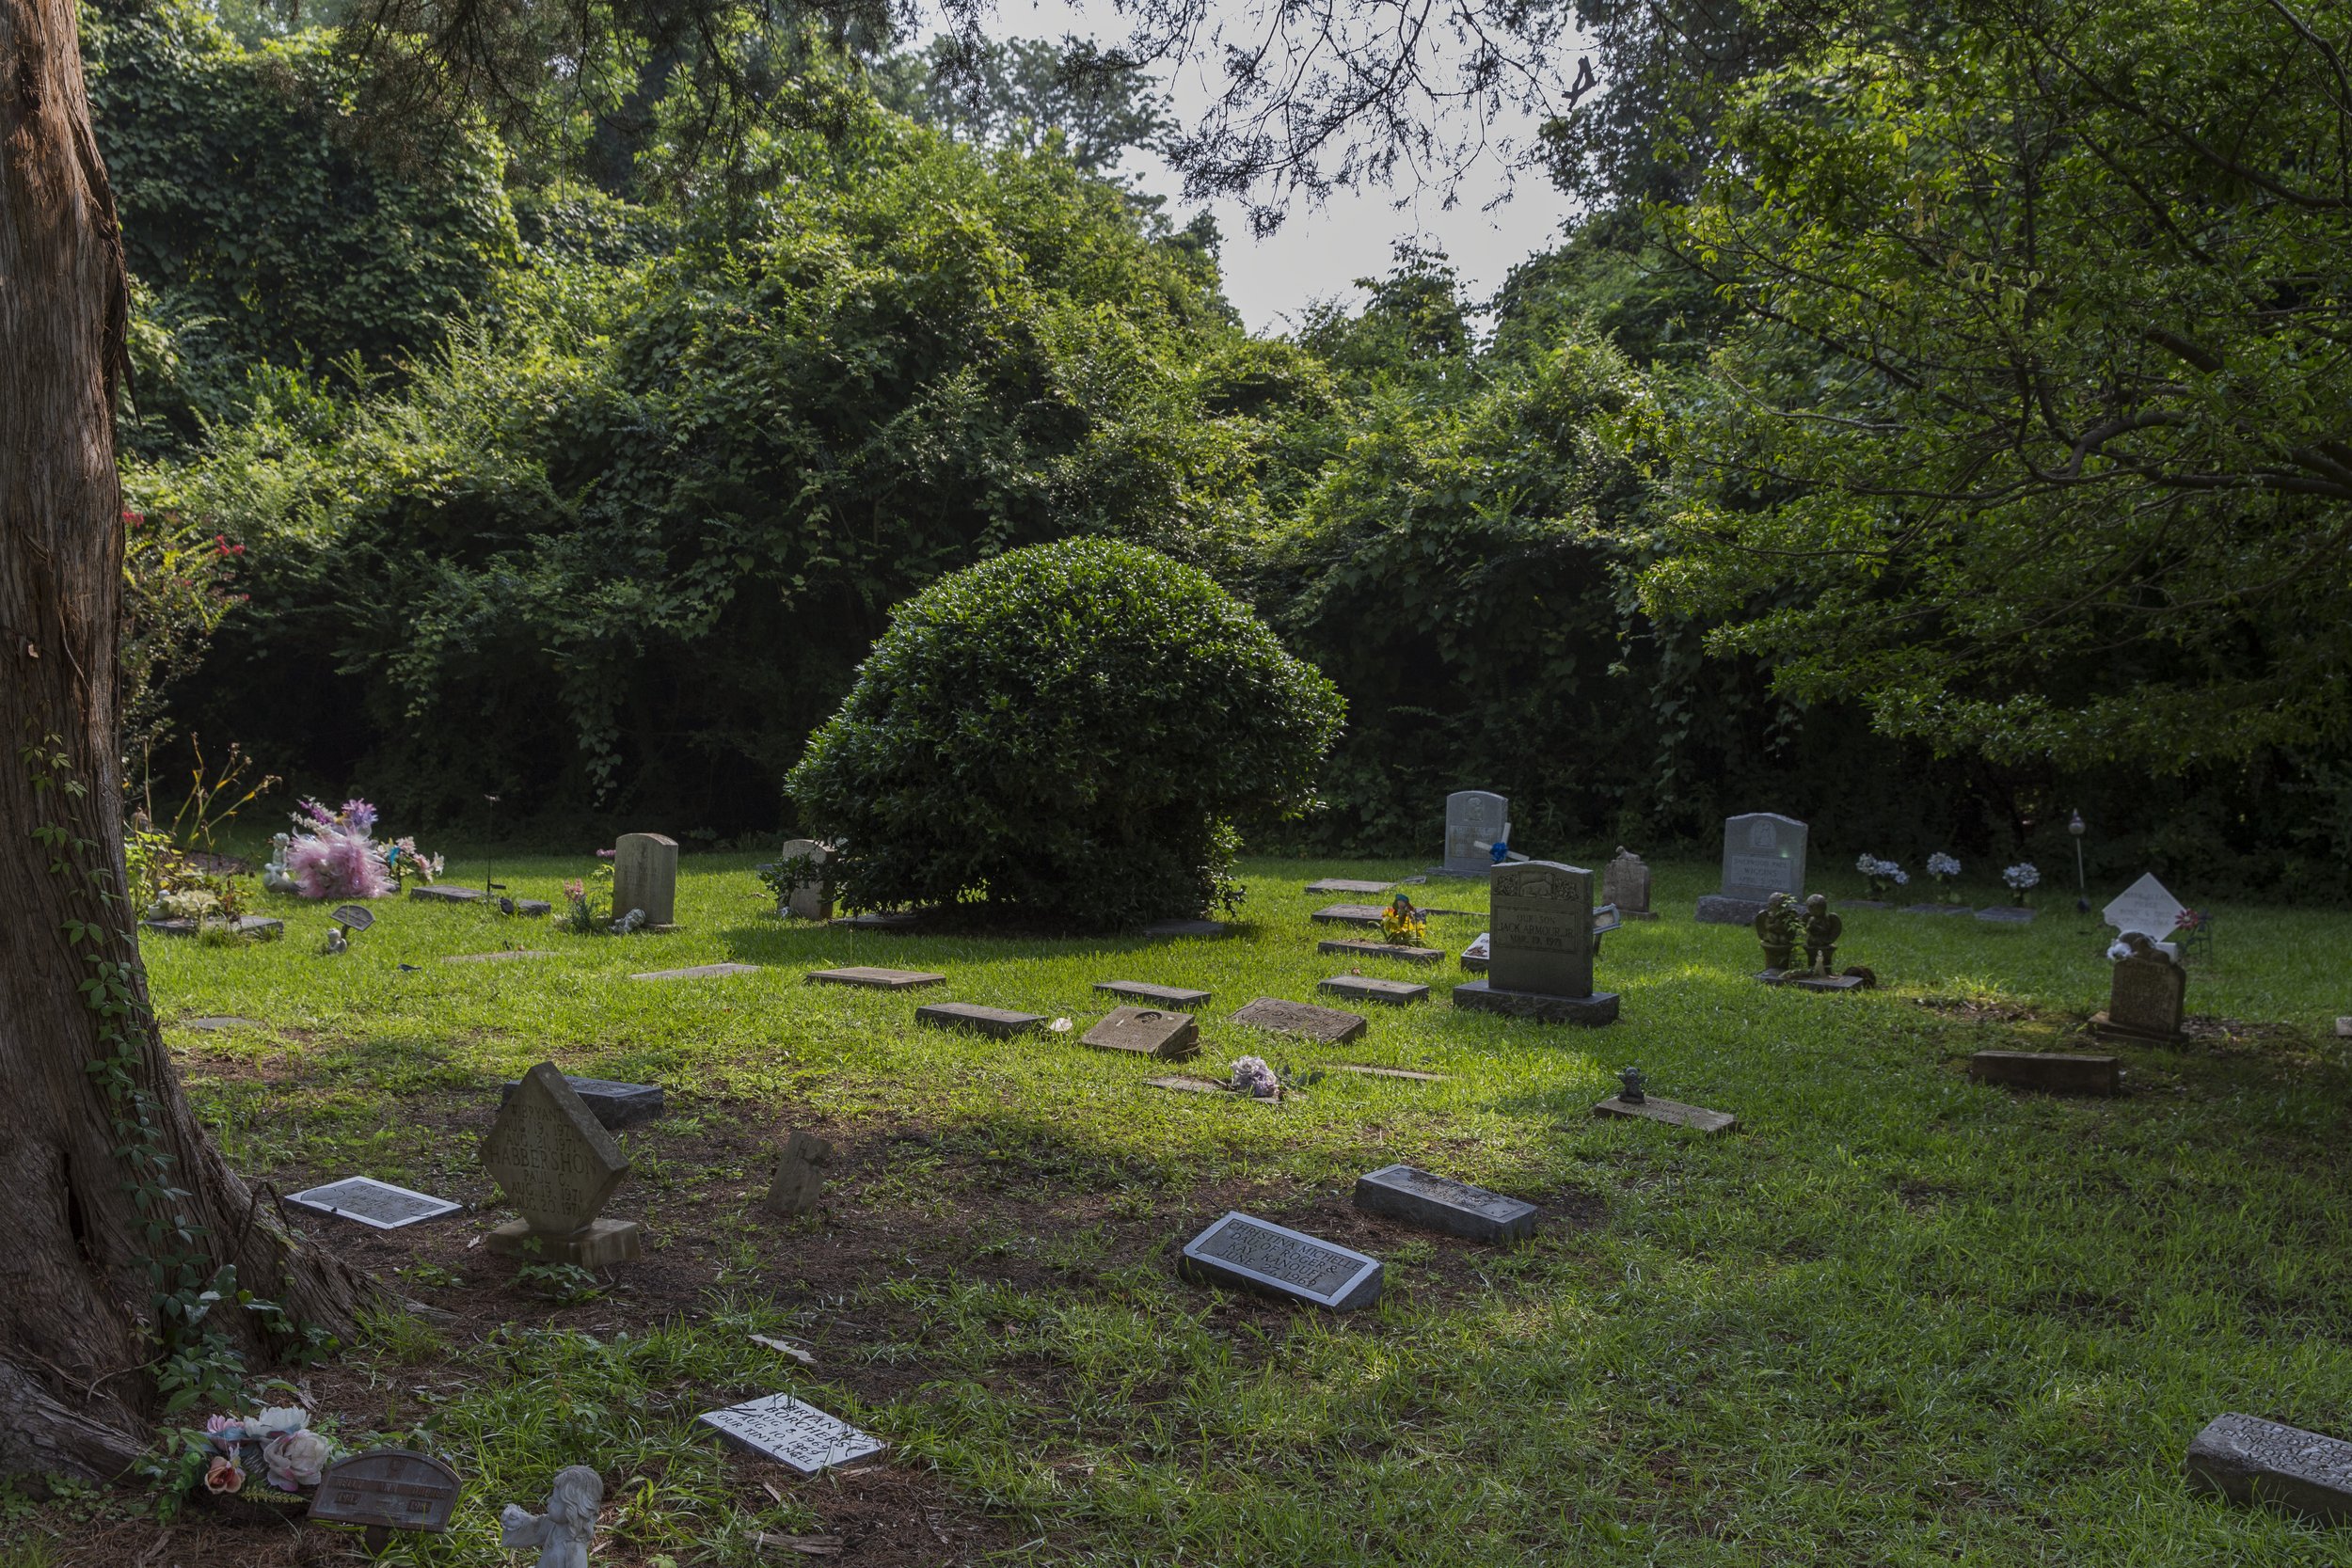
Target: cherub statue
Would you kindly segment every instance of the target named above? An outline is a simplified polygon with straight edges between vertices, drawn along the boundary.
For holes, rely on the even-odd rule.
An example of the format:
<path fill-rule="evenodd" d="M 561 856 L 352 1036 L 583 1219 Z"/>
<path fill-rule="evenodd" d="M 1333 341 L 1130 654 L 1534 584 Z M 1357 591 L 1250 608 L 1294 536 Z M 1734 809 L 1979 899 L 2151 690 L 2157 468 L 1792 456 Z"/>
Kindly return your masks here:
<path fill-rule="evenodd" d="M 1824 895 L 1817 894 L 1807 896 L 1804 923 L 1804 939 L 1808 969 L 1813 974 L 1826 975 L 1832 973 L 1836 946 L 1842 935 L 1842 918 L 1829 910 Z"/>
<path fill-rule="evenodd" d="M 1786 893 L 1773 893 L 1752 923 L 1763 947 L 1767 970 L 1786 970 L 1800 934 L 1800 915 L 1797 908 Z"/>
<path fill-rule="evenodd" d="M 555 1476 L 544 1515 L 532 1515 L 515 1503 L 506 1505 L 501 1515 L 501 1544 L 507 1546 L 541 1547 L 536 1568 L 588 1568 L 604 1486 L 596 1470 L 580 1465 L 564 1468 Z"/>

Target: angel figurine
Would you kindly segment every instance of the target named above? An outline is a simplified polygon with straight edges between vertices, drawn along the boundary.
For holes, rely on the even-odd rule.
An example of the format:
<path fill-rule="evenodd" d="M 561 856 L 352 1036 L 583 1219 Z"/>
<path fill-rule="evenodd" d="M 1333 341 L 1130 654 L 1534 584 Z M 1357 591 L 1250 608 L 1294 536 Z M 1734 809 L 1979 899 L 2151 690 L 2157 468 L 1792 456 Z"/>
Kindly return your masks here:
<path fill-rule="evenodd" d="M 596 1470 L 583 1465 L 566 1466 L 555 1476 L 544 1516 L 531 1514 L 518 1505 L 507 1504 L 501 1515 L 501 1541 L 502 1545 L 542 1548 L 536 1568 L 588 1568 L 604 1486 Z"/>

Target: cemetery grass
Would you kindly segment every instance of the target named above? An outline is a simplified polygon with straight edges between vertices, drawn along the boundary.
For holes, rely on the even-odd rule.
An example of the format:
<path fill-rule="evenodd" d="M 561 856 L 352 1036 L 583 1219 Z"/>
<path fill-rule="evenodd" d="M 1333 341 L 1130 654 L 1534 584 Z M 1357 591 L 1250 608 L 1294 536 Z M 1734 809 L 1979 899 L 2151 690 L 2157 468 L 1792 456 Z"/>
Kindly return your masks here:
<path fill-rule="evenodd" d="M 156 1005 L 196 1101 L 238 1166 L 278 1192 L 362 1173 L 480 1207 L 387 1235 L 322 1217 L 300 1224 L 409 1300 L 303 1381 L 342 1431 L 427 1441 L 468 1477 L 452 1534 L 396 1543 L 391 1564 L 499 1564 L 497 1505 L 539 1502 L 555 1468 L 592 1463 L 609 1482 L 600 1565 L 772 1564 L 837 1543 L 843 1563 L 1721 1564 L 2352 1563 L 2352 1534 L 2188 1495 L 2178 1472 L 2190 1435 L 2223 1410 L 2352 1434 L 2352 1074 L 2331 1032 L 2352 948 L 2338 915 L 2225 908 L 2215 958 L 2192 968 L 2185 1047 L 2110 1047 L 2076 1033 L 2106 995 L 2099 929 L 2058 902 L 2026 927 L 1856 911 L 1839 960 L 1871 965 L 1882 989 L 1833 997 L 1760 987 L 1753 936 L 1688 918 L 1708 869 L 1659 866 L 1656 921 L 1611 935 L 1597 974 L 1624 997 L 1622 1022 L 1587 1032 L 1452 1011 L 1443 969 L 1318 955 L 1308 879 L 1417 873 L 1406 863 L 1253 862 L 1243 934 L 1222 942 L 908 936 L 779 923 L 741 856 L 686 860 L 676 933 L 592 939 L 477 910 L 389 903 L 351 954 L 320 957 L 325 912 L 278 900 L 288 940 L 252 948 L 148 942 Z M 670 1114 L 621 1136 L 637 1167 L 606 1212 L 646 1224 L 647 1258 L 594 1275 L 524 1272 L 469 1242 L 506 1216 L 474 1158 L 502 1081 L 548 1057 L 572 1072 L 664 1085 Z M 159 1522 L 110 1494 L 0 1501 L 0 1568 L 340 1561 L 352 1543 L 186 1513 Z M 1200 1289 L 1175 1277 L 1174 1248 L 1236 1207 L 1382 1257 L 1388 1289 L 1375 1308 L 1341 1318 Z M 1506 1253 L 1357 1213 L 1348 1197 L 1358 1173 L 1403 1160 L 1538 1202 L 1537 1239 Z M 885 1454 L 814 1481 L 723 1450 L 694 1414 L 785 1390 L 887 1438 Z M 1431 983 L 1432 1003 L 1367 1009 L 1368 1036 L 1337 1047 L 1257 1037 L 1224 1019 L 1257 995 L 1317 1001 L 1316 981 L 1351 971 Z M 1088 1051 L 1076 1037 L 1119 999 L 1090 990 L 1106 978 L 1206 988 L 1201 1056 L 1175 1067 Z M 2130 1075 L 2121 1099 L 2057 1100 L 1970 1085 L 1963 1059 L 1977 1048 L 2119 1050 Z M 776 1146 L 799 1128 L 838 1147 L 824 1212 L 780 1221 L 758 1205 Z M 1738 1113 L 1740 1129 L 1721 1138 L 1588 1114 L 1637 1063 L 1658 1095 Z M 916 1006 L 960 1000 L 1072 1019 L 1071 1034 L 1000 1042 L 915 1025 Z M 1145 1086 L 1163 1072 L 1216 1075 L 1240 1053 L 1264 1054 L 1305 1090 L 1275 1106 Z M 848 963 L 940 971 L 948 984 L 900 995 L 803 984 L 805 971 Z M 549 897 L 577 865 L 547 860 L 511 867 L 517 893 Z M 760 966 L 726 978 L 638 982 L 630 974 L 725 960 Z M 1483 885 L 1434 881 L 1424 902 L 1483 911 Z M 1429 944 L 1458 953 L 1484 919 L 1436 920 Z M 1439 1072 L 1438 1083 L 1355 1076 L 1341 1063 Z M 553 954 L 512 962 L 441 962 L 506 945 Z"/>

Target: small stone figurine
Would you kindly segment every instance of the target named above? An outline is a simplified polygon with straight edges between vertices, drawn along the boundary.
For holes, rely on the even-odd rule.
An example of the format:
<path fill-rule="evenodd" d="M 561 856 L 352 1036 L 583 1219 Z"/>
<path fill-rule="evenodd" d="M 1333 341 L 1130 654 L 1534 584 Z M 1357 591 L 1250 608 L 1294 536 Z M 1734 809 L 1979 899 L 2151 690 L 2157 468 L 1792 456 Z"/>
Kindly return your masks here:
<path fill-rule="evenodd" d="M 1626 1103 L 1636 1104 L 1645 1102 L 1645 1088 L 1644 1075 L 1638 1068 L 1629 1067 L 1622 1069 L 1619 1074 L 1621 1085 L 1618 1098 Z"/>
<path fill-rule="evenodd" d="M 588 1568 L 604 1486 L 596 1469 L 575 1465 L 556 1474 L 544 1515 L 532 1515 L 515 1503 L 506 1505 L 501 1515 L 501 1544 L 506 1546 L 541 1547 L 536 1568 Z"/>
<path fill-rule="evenodd" d="M 1804 939 L 1808 969 L 1813 974 L 1823 975 L 1832 974 L 1836 946 L 1842 935 L 1842 918 L 1829 910 L 1824 895 L 1817 894 L 1806 897 L 1804 924 Z"/>
<path fill-rule="evenodd" d="M 1772 893 L 1752 923 L 1762 945 L 1767 971 L 1786 971 L 1801 932 L 1800 911 L 1786 893 Z"/>

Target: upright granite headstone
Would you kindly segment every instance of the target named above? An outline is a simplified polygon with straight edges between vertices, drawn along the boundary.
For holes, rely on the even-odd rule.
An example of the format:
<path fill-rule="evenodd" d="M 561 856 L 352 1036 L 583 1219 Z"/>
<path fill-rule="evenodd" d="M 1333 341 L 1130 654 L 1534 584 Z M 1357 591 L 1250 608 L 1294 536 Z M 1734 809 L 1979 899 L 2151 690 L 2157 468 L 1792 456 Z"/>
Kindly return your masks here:
<path fill-rule="evenodd" d="M 827 921 L 833 919 L 833 902 L 827 878 L 820 872 L 791 883 L 780 899 L 779 914 L 814 921 Z M 830 847 L 809 838 L 787 840 L 780 849 L 779 863 L 787 864 L 795 861 L 806 861 L 813 868 L 821 868 L 830 862 L 833 852 Z"/>
<path fill-rule="evenodd" d="M 1531 861 L 1496 867 L 1493 873 L 1487 970 L 1484 977 L 1454 988 L 1455 1006 L 1547 1021 L 1601 1026 L 1617 1019 L 1619 995 L 1594 992 L 1593 874 L 1588 870 L 1550 862 Z"/>
<path fill-rule="evenodd" d="M 631 1166 L 620 1148 L 550 1061 L 533 1067 L 501 1108 L 481 1149 L 485 1166 L 523 1218 L 496 1227 L 486 1239 L 492 1251 L 592 1267 L 639 1257 L 642 1234 L 636 1222 L 600 1219 L 598 1213 Z"/>
<path fill-rule="evenodd" d="M 1506 834 L 1508 824 L 1508 805 L 1506 798 L 1483 790 L 1455 792 L 1448 797 L 1442 870 L 1447 876 L 1484 877 L 1493 868 L 1490 850 L 1487 847 Z"/>
<path fill-rule="evenodd" d="M 1642 858 L 1627 847 L 1620 847 L 1615 857 L 1604 867 L 1602 898 L 1604 902 L 1615 905 L 1621 920 L 1650 920 L 1658 917 L 1651 908 L 1651 873 Z"/>
<path fill-rule="evenodd" d="M 770 1212 L 793 1218 L 812 1212 L 821 1203 L 823 1178 L 819 1167 L 831 1164 L 834 1152 L 829 1139 L 803 1131 L 795 1131 L 786 1142 L 766 1196 L 765 1205 Z"/>
<path fill-rule="evenodd" d="M 2186 977 L 2185 969 L 2143 933 L 2131 932 L 2122 939 L 2133 952 L 2112 965 L 2109 1008 L 2092 1018 L 2093 1028 L 2102 1033 L 2166 1043 L 2179 1039 Z"/>
<path fill-rule="evenodd" d="M 675 925 L 678 847 L 675 840 L 656 833 L 632 833 L 620 836 L 615 843 L 612 909 L 616 918 L 633 909 L 644 911 L 646 927 L 660 928 Z"/>
<path fill-rule="evenodd" d="M 1788 894 L 1792 899 L 1803 900 L 1808 832 L 1806 824 L 1775 814 L 1762 813 L 1729 817 L 1725 823 L 1721 893 L 1701 897 L 1695 918 L 1705 923 L 1749 924 L 1774 892 Z"/>

